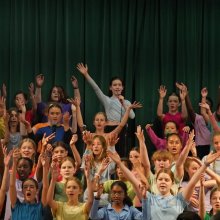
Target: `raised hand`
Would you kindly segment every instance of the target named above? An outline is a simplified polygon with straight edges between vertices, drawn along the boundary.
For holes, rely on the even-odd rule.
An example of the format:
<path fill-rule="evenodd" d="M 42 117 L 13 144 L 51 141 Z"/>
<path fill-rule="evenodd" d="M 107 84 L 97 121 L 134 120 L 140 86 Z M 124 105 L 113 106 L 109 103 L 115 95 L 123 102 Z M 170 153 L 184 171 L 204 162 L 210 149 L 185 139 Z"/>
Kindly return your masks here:
<path fill-rule="evenodd" d="M 21 155 L 20 150 L 17 148 L 13 150 L 13 163 L 16 164 L 17 164 L 17 162 Z"/>
<path fill-rule="evenodd" d="M 215 153 L 211 153 L 207 155 L 206 160 L 204 163 L 207 167 L 208 166 L 217 159 L 220 155 L 220 151 L 219 151 Z"/>
<path fill-rule="evenodd" d="M 5 99 L 7 96 L 7 89 L 5 83 L 3 83 L 2 88 L 2 95 Z"/>
<path fill-rule="evenodd" d="M 112 133 L 108 136 L 107 143 L 107 147 L 115 146 L 117 143 L 119 139 L 117 135 L 118 134 Z"/>
<path fill-rule="evenodd" d="M 4 163 L 5 167 L 9 167 L 9 163 L 12 155 L 13 154 L 13 150 L 12 150 L 8 153 L 7 154 L 7 150 L 6 146 L 2 146 L 2 149 L 4 157 Z"/>
<path fill-rule="evenodd" d="M 190 132 L 190 127 L 188 126 L 184 126 L 182 129 L 183 132 L 188 133 Z"/>
<path fill-rule="evenodd" d="M 34 98 L 35 94 L 34 96 L 34 84 L 32 81 L 29 85 L 28 90 L 29 88 L 29 93 L 32 98 Z"/>
<path fill-rule="evenodd" d="M 81 74 L 85 76 L 87 73 L 88 75 L 88 67 L 86 63 L 84 67 L 84 64 L 82 63 L 78 63 L 77 66 L 77 70 L 78 68 L 79 72 L 83 73 Z"/>
<path fill-rule="evenodd" d="M 139 102 L 134 101 L 130 106 L 127 107 L 131 109 L 142 108 L 143 107 L 141 103 Z"/>
<path fill-rule="evenodd" d="M 109 150 L 107 152 L 108 157 L 109 157 L 117 164 L 119 164 L 121 161 L 120 157 L 117 152 L 113 152 Z"/>
<path fill-rule="evenodd" d="M 69 122 L 70 122 L 72 116 L 68 113 L 70 112 L 65 112 L 63 115 L 63 125 L 65 126 L 69 126 Z"/>
<path fill-rule="evenodd" d="M 208 91 L 206 87 L 205 87 L 203 88 L 202 88 L 201 92 L 201 96 L 204 98 L 206 98 L 208 94 Z"/>
<path fill-rule="evenodd" d="M 167 91 L 166 87 L 163 85 L 162 84 L 158 90 L 159 94 L 159 95 L 161 99 L 165 98 Z"/>
<path fill-rule="evenodd" d="M 78 85 L 78 81 L 75 76 L 72 75 L 71 78 L 71 82 L 74 89 L 78 89 L 79 88 Z"/>
<path fill-rule="evenodd" d="M 46 137 L 46 133 L 44 133 L 44 134 L 41 141 L 42 143 L 42 148 L 44 149 L 43 152 L 44 152 L 46 147 L 50 140 L 52 140 L 55 136 L 56 133 L 55 132 Z"/>
<path fill-rule="evenodd" d="M 77 134 L 73 134 L 71 139 L 70 142 L 70 146 L 71 146 L 75 145 L 78 140 L 78 135 Z"/>
<path fill-rule="evenodd" d="M 72 99 L 74 98 L 68 98 L 67 101 L 77 107 L 78 106 L 80 106 L 80 100 L 78 98 Z"/>
<path fill-rule="evenodd" d="M 43 74 L 39 74 L 35 77 L 36 87 L 41 88 L 44 82 L 44 75 Z"/>
<path fill-rule="evenodd" d="M 154 125 L 152 124 L 147 124 L 145 127 L 146 131 L 147 130 Z"/>
<path fill-rule="evenodd" d="M 199 103 L 199 106 L 206 109 L 206 110 L 210 110 L 210 106 L 206 103 Z"/>
<path fill-rule="evenodd" d="M 93 136 L 93 134 L 89 131 L 84 131 L 83 134 L 83 140 L 85 144 L 90 145 L 92 144 Z"/>
<path fill-rule="evenodd" d="M 139 124 L 137 127 L 137 129 L 135 133 L 136 137 L 138 138 L 139 142 L 144 142 L 145 140 L 144 134 L 143 130 Z"/>

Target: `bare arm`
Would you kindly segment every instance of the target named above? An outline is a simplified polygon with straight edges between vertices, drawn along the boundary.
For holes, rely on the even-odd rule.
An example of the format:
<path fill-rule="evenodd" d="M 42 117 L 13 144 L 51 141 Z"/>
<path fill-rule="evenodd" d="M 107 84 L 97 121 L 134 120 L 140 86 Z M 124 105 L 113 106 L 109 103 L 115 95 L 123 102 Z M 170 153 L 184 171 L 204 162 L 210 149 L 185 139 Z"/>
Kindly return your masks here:
<path fill-rule="evenodd" d="M 206 170 L 206 168 L 220 156 L 220 152 L 216 152 L 218 153 L 210 154 L 208 155 L 205 162 L 196 172 L 192 177 L 187 185 L 183 190 L 183 196 L 188 202 L 193 193 L 194 188 L 196 184 L 199 180 L 200 179 L 200 175 Z"/>
<path fill-rule="evenodd" d="M 18 149 L 16 149 L 15 151 L 14 149 L 13 156 L 13 162 L 11 175 L 10 177 L 9 192 L 11 203 L 11 207 L 14 208 L 16 203 L 17 197 L 16 184 L 15 186 L 16 178 L 16 174 L 17 162 L 20 155 L 20 153 Z"/>
<path fill-rule="evenodd" d="M 122 163 L 118 154 L 117 153 L 113 153 L 110 151 L 108 151 L 108 155 L 117 165 L 118 166 L 119 166 L 122 171 L 127 179 L 131 182 L 138 197 L 140 200 L 142 197 L 142 195 L 139 189 L 140 182 L 136 179 L 130 170 Z"/>
<path fill-rule="evenodd" d="M 58 176 L 58 172 L 57 168 L 55 164 L 52 164 L 52 166 L 53 166 L 51 170 L 52 172 L 52 176 L 49 187 L 47 194 L 47 203 L 51 208 L 54 214 L 55 213 L 56 213 L 58 206 L 55 200 L 53 200 L 54 196 L 54 193 L 56 180 Z"/>
<path fill-rule="evenodd" d="M 217 122 L 214 117 L 210 109 L 210 106 L 206 103 L 200 103 L 199 105 L 206 110 L 207 115 L 208 113 L 209 120 L 211 124 L 214 131 L 216 132 L 220 131 L 220 129 L 217 123 Z"/>
<path fill-rule="evenodd" d="M 190 134 L 189 138 L 185 147 L 182 151 L 176 163 L 175 176 L 179 180 L 181 180 L 183 178 L 184 172 L 184 164 L 187 157 L 191 148 L 193 148 L 194 145 L 195 147 L 195 142 L 193 141 L 194 135 L 194 130 L 192 130 L 192 132 Z"/>
<path fill-rule="evenodd" d="M 49 181 L 47 176 L 49 168 L 49 159 L 46 154 L 43 154 L 40 158 L 42 166 L 43 166 L 43 187 L 42 192 L 41 201 L 44 207 L 45 206 L 47 205 L 47 193 L 49 186 Z"/>
<path fill-rule="evenodd" d="M 201 115 L 202 115 L 204 119 L 207 124 L 209 123 L 209 117 L 205 108 L 201 107 L 200 111 L 201 109 Z M 205 88 L 204 87 L 201 91 L 202 98 L 201 103 L 206 103 L 206 98 L 208 94 L 208 90 Z"/>
<path fill-rule="evenodd" d="M 4 163 L 5 165 L 3 177 L 0 191 L 0 215 L 4 204 L 5 196 L 7 189 L 7 183 L 9 180 L 9 163 L 12 153 L 12 152 L 11 150 L 7 156 L 6 151 L 8 150 L 4 147 L 3 146 L 4 159 Z"/>
<path fill-rule="evenodd" d="M 76 145 L 75 145 L 78 139 L 78 138 L 77 134 L 73 134 L 70 142 L 70 146 L 76 163 L 76 168 L 78 169 L 80 167 L 81 163 L 81 157 L 76 147 Z"/>
<path fill-rule="evenodd" d="M 127 107 L 126 111 L 120 123 L 111 133 L 114 133 L 119 134 L 123 128 L 126 124 L 128 120 L 130 111 L 133 109 L 140 108 L 142 108 L 142 105 L 138 102 L 135 101 L 134 103 Z"/>
<path fill-rule="evenodd" d="M 92 183 L 90 179 L 90 161 L 86 161 L 84 171 L 87 183 L 88 197 L 88 201 L 87 199 L 85 207 L 87 214 L 89 214 L 91 207 L 92 207 L 94 194 L 93 193 Z"/>
<path fill-rule="evenodd" d="M 164 99 L 166 95 L 167 90 L 165 86 L 161 85 L 159 89 L 158 88 L 159 94 L 159 102 L 157 108 L 157 116 L 162 120 L 164 116 L 163 111 L 163 105 Z"/>
<path fill-rule="evenodd" d="M 36 103 L 38 103 L 42 102 L 41 89 L 43 85 L 44 81 L 44 75 L 42 74 L 38 74 L 35 78 L 36 85 L 35 94 L 36 99 Z"/>
<path fill-rule="evenodd" d="M 141 126 L 137 126 L 136 137 L 138 138 L 140 150 L 140 155 L 141 163 L 143 166 L 145 170 L 145 175 L 148 179 L 150 172 L 150 161 L 148 156 L 147 147 L 145 143 L 145 140 L 143 130 L 142 131 Z"/>
<path fill-rule="evenodd" d="M 200 180 L 200 185 L 199 200 L 199 213 L 198 213 L 201 219 L 204 219 L 205 217 L 205 201 L 204 203 L 205 199 L 205 193 L 204 188 L 203 181 Z"/>

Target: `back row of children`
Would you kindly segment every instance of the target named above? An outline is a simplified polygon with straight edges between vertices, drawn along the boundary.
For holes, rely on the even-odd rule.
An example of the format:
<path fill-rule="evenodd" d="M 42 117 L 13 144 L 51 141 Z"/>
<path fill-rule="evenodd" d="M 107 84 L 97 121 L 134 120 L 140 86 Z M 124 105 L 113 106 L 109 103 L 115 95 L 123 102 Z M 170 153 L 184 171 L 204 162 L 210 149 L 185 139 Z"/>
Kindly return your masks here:
<path fill-rule="evenodd" d="M 131 103 L 122 96 L 124 87 L 121 79 L 116 77 L 111 80 L 109 89 L 112 93 L 110 97 L 104 94 L 89 74 L 87 65 L 80 63 L 76 67 L 92 87 L 105 109 L 105 113 L 99 112 L 95 115 L 93 123 L 95 132 L 84 131 L 83 127 L 84 123 L 80 107 L 80 96 L 78 84 L 75 77 L 71 78 L 75 97 L 67 99 L 64 90 L 61 86 L 54 86 L 51 91 L 50 98 L 47 103 L 42 102 L 41 95 L 41 88 L 44 82 L 44 76 L 41 74 L 36 77 L 36 90 L 31 83 L 29 89 L 31 95 L 32 109 L 28 111 L 26 105 L 27 100 L 23 92 L 18 92 L 15 97 L 16 107 L 6 110 L 6 89 L 4 85 L 0 104 L 1 122 L 1 142 L 3 158 L 0 162 L 5 171 L 1 170 L 2 180 L 0 194 L 0 208 L 3 219 L 70 219 L 115 219 L 175 219 L 185 210 L 193 212 L 199 219 L 209 219 L 216 214 L 220 208 L 220 176 L 220 129 L 218 125 L 220 110 L 219 104 L 216 112 L 212 114 L 210 107 L 211 103 L 207 97 L 208 93 L 206 88 L 202 89 L 201 115 L 194 112 L 186 85 L 177 83 L 176 85 L 179 91 L 179 98 L 174 92 L 169 96 L 167 104 L 169 111 L 164 114 L 163 109 L 164 101 L 167 91 L 165 86 L 160 86 L 157 113 L 162 125 L 164 136 L 160 138 L 148 123 L 145 128 L 147 135 L 157 149 L 153 154 L 151 164 L 142 127 L 138 126 L 135 133 L 140 146 L 132 148 L 128 155 L 128 149 L 121 133 L 129 118 L 135 118 L 134 110 L 143 107 L 139 102 Z M 77 130 L 77 124 L 82 132 L 82 137 L 86 147 L 84 154 L 80 155 L 79 151 Z M 187 118 L 191 121 L 194 128 L 190 130 L 186 124 Z M 209 154 L 211 144 L 214 151 Z"/>

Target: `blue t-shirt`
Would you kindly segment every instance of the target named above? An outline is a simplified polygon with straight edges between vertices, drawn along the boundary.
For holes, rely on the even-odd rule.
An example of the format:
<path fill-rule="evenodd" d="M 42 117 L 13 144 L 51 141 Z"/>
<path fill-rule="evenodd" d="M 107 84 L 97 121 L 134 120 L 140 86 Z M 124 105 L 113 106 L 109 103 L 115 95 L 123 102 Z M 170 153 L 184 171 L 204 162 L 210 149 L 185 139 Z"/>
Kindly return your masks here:
<path fill-rule="evenodd" d="M 12 208 L 12 220 L 42 220 L 43 218 L 43 207 L 42 203 L 35 203 L 31 204 L 29 203 L 21 203 L 19 199 L 17 199 L 16 203 L 14 208 Z"/>

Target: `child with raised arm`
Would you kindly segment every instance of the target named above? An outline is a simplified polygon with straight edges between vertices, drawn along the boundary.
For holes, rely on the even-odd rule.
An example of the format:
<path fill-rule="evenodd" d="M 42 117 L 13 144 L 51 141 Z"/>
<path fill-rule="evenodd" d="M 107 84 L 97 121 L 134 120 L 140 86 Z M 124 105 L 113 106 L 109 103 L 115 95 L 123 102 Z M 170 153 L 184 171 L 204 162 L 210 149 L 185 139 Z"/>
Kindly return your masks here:
<path fill-rule="evenodd" d="M 4 167 L 4 172 L 1 185 L 0 192 L 0 217 L 2 212 L 2 211 L 4 203 L 7 190 L 7 183 L 9 179 L 9 164 L 13 151 L 10 151 L 7 155 L 7 149 L 6 147 L 2 147 L 3 152 L 4 156 L 4 163 L 5 169 Z"/>
<path fill-rule="evenodd" d="M 159 91 L 159 101 L 157 109 L 157 115 L 160 119 L 162 122 L 163 131 L 165 124 L 169 121 L 173 121 L 175 122 L 179 129 L 179 134 L 183 133 L 182 132 L 182 130 L 185 125 L 185 121 L 187 117 L 187 111 L 185 102 L 185 98 L 186 94 L 184 91 L 185 90 L 180 90 L 180 98 L 176 95 L 178 94 L 173 93 L 170 95 L 169 95 L 167 103 L 169 109 L 167 113 L 163 113 L 163 109 L 164 99 L 166 95 L 167 91 L 166 87 L 162 85 L 161 85 L 158 91 Z M 181 114 L 178 109 L 181 104 Z"/>
<path fill-rule="evenodd" d="M 140 220 L 145 219 L 140 211 L 133 207 L 132 206 L 132 202 L 127 193 L 127 188 L 126 184 L 122 181 L 115 181 L 111 186 L 110 196 L 110 200 L 111 202 L 109 203 L 104 207 L 98 210 L 100 197 L 104 188 L 100 187 L 94 200 L 92 208 L 90 212 L 90 219 L 103 220 L 121 219 L 126 220 Z"/>
<path fill-rule="evenodd" d="M 148 192 L 146 194 L 146 200 L 142 200 L 142 207 L 143 213 L 147 213 L 147 219 L 152 220 L 156 219 L 159 220 L 176 220 L 177 216 L 182 213 L 188 202 L 193 193 L 194 188 L 197 182 L 199 181 L 201 173 L 203 173 L 206 169 L 220 154 L 219 152 L 212 154 L 208 155 L 206 160 L 204 164 L 200 167 L 191 179 L 188 184 L 183 190 L 182 192 L 176 195 L 172 195 L 171 189 L 174 179 L 173 174 L 170 169 L 161 169 L 157 174 L 156 178 L 156 182 L 159 193 L 159 195 L 155 195 Z M 136 179 L 132 174 L 121 162 L 119 157 L 113 153 L 109 152 L 109 156 L 115 161 L 117 165 L 121 167 L 126 174 L 127 177 L 132 183 L 136 192 L 140 199 L 143 198 L 139 188 L 138 183 Z"/>
<path fill-rule="evenodd" d="M 106 132 L 110 132 L 116 128 L 120 123 L 124 114 L 125 114 L 126 110 L 131 103 L 122 96 L 122 93 L 124 89 L 124 86 L 122 81 L 119 77 L 115 77 L 111 79 L 110 83 L 109 88 L 111 95 L 111 97 L 105 95 L 88 73 L 88 66 L 83 64 L 84 63 L 78 63 L 77 68 L 83 76 L 84 76 L 95 92 L 98 98 L 104 107 L 106 115 L 107 115 L 107 120 Z M 127 144 L 126 135 L 127 133 L 126 128 L 121 132 L 120 137 L 118 144 L 119 148 L 118 149 L 118 153 L 122 156 L 126 156 L 127 154 L 127 146 L 124 146 Z M 129 118 L 134 119 L 135 115 L 133 110 L 131 110 L 129 114 Z"/>
<path fill-rule="evenodd" d="M 186 96 L 185 101 L 186 99 L 186 105 L 188 113 L 189 119 L 192 123 L 194 127 L 195 133 L 195 139 L 197 154 L 200 159 L 201 159 L 210 152 L 210 149 L 211 135 L 210 131 L 203 116 L 199 114 L 195 113 L 191 103 L 188 90 L 185 84 L 181 83 L 176 83 L 176 86 L 181 90 L 185 90 L 186 92 Z M 207 105 L 208 103 L 210 107 L 213 104 L 207 99 L 206 98 Z M 203 90 L 204 90 L 203 88 L 201 92 L 201 93 L 203 97 Z"/>
<path fill-rule="evenodd" d="M 60 105 L 62 109 L 63 114 L 64 113 L 68 112 L 72 117 L 72 122 L 71 129 L 73 133 L 76 133 L 77 129 L 76 115 L 75 108 L 75 107 L 70 104 L 67 100 L 67 96 L 65 91 L 63 87 L 61 86 L 55 85 L 51 88 L 47 102 L 43 102 L 42 99 L 41 93 L 41 89 L 44 83 L 44 75 L 39 73 L 36 77 L 36 89 L 35 93 L 37 102 L 37 109 L 38 117 L 39 122 L 44 122 L 45 124 L 48 120 L 47 115 L 47 109 L 50 103 L 56 103 Z M 74 97 L 76 97 L 80 100 L 80 95 L 79 90 L 78 83 L 77 79 L 73 76 L 71 78 L 71 82 L 73 87 L 74 93 Z"/>
<path fill-rule="evenodd" d="M 55 201 L 53 198 L 55 186 L 56 181 L 58 176 L 58 172 L 57 168 L 55 164 L 52 164 L 52 177 L 47 195 L 47 199 L 48 203 L 52 210 L 54 217 L 58 220 L 63 220 L 61 219 L 70 220 L 74 219 L 81 220 L 86 220 L 88 219 L 88 215 L 92 205 L 93 197 L 92 184 L 90 178 L 90 168 L 89 161 L 86 161 L 84 171 L 86 178 L 88 190 L 88 198 L 87 202 L 83 203 L 79 202 L 79 198 L 80 196 L 83 192 L 83 188 L 80 181 L 77 178 L 73 177 L 68 179 L 65 184 L 65 192 L 67 197 L 67 201 L 65 202 Z"/>
<path fill-rule="evenodd" d="M 157 151 L 153 154 L 152 159 L 153 162 L 155 167 L 155 174 L 152 173 L 150 169 L 150 162 L 148 156 L 147 148 L 144 142 L 144 138 L 140 138 L 143 136 L 143 132 L 140 126 L 138 126 L 137 129 L 137 133 L 139 137 L 139 141 L 140 141 L 144 144 L 140 144 L 140 148 L 141 162 L 144 168 L 150 187 L 151 192 L 155 194 L 158 194 L 158 190 L 156 186 L 156 176 L 159 171 L 164 168 L 170 168 L 172 171 L 174 175 L 174 183 L 172 186 L 172 190 L 174 194 L 177 194 L 179 186 L 184 174 L 184 163 L 187 157 L 189 152 L 193 146 L 194 144 L 193 137 L 194 139 L 194 132 L 192 131 L 189 136 L 189 140 L 188 140 L 186 145 L 180 154 L 180 150 L 182 147 L 181 143 L 178 136 L 175 134 L 168 139 L 168 149 L 170 149 L 170 151 L 162 150 Z M 177 155 L 176 157 L 174 156 Z"/>
<path fill-rule="evenodd" d="M 24 202 L 20 201 L 17 197 L 16 186 L 16 172 L 19 154 L 15 150 L 13 154 L 13 161 L 12 172 L 10 177 L 10 181 L 9 190 L 11 203 L 12 213 L 12 219 L 15 220 L 31 219 L 36 220 L 42 220 L 43 216 L 43 207 L 46 206 L 46 194 L 48 189 L 47 178 L 47 171 L 49 167 L 48 157 L 41 157 L 41 161 L 43 168 L 43 188 L 42 193 L 41 202 L 38 202 L 36 198 L 38 193 L 38 182 L 35 180 L 31 178 L 24 179 L 22 183 L 22 191 L 24 198 Z"/>

